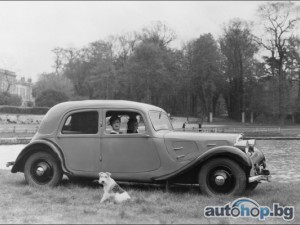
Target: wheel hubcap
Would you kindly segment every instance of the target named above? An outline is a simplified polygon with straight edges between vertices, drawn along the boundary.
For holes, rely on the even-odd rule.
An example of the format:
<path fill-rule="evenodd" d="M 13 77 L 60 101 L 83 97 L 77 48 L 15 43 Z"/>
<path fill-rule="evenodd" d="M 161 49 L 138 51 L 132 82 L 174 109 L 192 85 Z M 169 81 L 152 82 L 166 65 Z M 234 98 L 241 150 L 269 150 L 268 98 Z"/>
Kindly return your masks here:
<path fill-rule="evenodd" d="M 220 186 L 224 184 L 225 182 L 225 178 L 222 176 L 216 176 L 215 180 L 216 184 Z"/>
<path fill-rule="evenodd" d="M 217 194 L 226 194 L 230 193 L 233 189 L 235 185 L 235 179 L 231 171 L 228 167 L 222 166 L 218 166 L 220 167 L 214 168 L 208 173 L 207 179 L 208 185 L 211 191 Z"/>
<path fill-rule="evenodd" d="M 53 175 L 53 170 L 51 165 L 47 162 L 43 160 L 36 162 L 35 165 L 32 166 L 31 173 L 33 178 L 37 183 L 44 184 L 48 183 L 52 179 Z"/>
<path fill-rule="evenodd" d="M 38 176 L 42 176 L 45 172 L 45 169 L 44 168 L 40 166 L 40 167 L 37 168 L 36 173 Z"/>
<path fill-rule="evenodd" d="M 228 177 L 228 176 L 225 171 L 219 170 L 220 171 L 216 171 L 214 174 L 215 180 L 216 185 L 221 186 L 225 184 L 226 180 Z"/>

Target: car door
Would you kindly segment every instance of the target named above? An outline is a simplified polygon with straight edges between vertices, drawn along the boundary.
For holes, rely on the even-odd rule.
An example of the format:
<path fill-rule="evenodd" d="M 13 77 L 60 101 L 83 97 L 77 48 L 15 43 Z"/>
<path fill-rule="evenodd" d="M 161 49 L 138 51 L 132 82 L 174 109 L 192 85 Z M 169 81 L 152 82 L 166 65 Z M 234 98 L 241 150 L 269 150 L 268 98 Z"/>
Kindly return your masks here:
<path fill-rule="evenodd" d="M 139 115 L 143 122 L 142 127 L 140 121 L 140 128 L 138 133 L 126 133 L 126 119 L 124 123 L 123 117 L 121 120 L 121 130 L 122 134 L 109 134 L 109 126 L 106 122 L 105 126 L 100 147 L 101 151 L 102 167 L 102 171 L 106 171 L 114 173 L 137 173 L 151 171 L 158 169 L 160 166 L 160 161 L 155 144 L 147 128 L 148 124 L 144 119 L 145 117 L 140 112 L 128 111 L 129 110 L 122 111 L 120 110 L 113 113 L 123 115 L 130 113 L 138 113 L 134 115 Z M 108 121 L 107 113 L 112 112 L 111 110 L 107 110 L 103 114 L 104 120 Z"/>
<path fill-rule="evenodd" d="M 99 122 L 100 110 L 88 110 L 82 110 L 74 111 L 68 114 L 64 117 L 62 126 L 56 140 L 63 152 L 65 158 L 66 164 L 68 168 L 75 171 L 90 172 L 100 172 L 100 129 Z"/>

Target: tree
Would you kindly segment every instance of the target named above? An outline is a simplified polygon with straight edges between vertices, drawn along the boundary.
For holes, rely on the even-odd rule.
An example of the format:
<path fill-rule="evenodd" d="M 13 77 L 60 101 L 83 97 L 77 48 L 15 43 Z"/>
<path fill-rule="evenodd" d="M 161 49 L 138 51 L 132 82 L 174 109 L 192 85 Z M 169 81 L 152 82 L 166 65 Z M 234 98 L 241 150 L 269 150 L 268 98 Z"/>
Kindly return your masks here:
<path fill-rule="evenodd" d="M 293 110 L 293 116 L 295 116 L 295 122 L 300 123 L 300 38 L 298 37 L 294 37 L 289 39 L 289 43 L 290 43 L 287 53 L 288 59 L 289 57 L 288 64 L 289 70 L 290 72 L 291 80 L 295 82 L 297 81 L 298 83 L 298 92 L 294 102 L 292 102 Z"/>
<path fill-rule="evenodd" d="M 295 29 L 300 19 L 299 15 L 300 7 L 295 5 L 293 2 L 269 2 L 258 7 L 258 13 L 260 20 L 264 27 L 264 33 L 262 38 L 256 38 L 257 42 L 265 48 L 269 53 L 269 55 L 264 57 L 269 72 L 273 78 L 274 86 L 277 87 L 275 96 L 277 104 L 278 111 L 274 110 L 274 113 L 279 117 L 280 124 L 284 124 L 284 121 L 287 114 L 287 108 L 289 108 L 288 102 L 290 86 L 288 81 L 289 75 L 288 71 L 289 67 L 288 68 L 289 61 L 288 52 Z"/>
<path fill-rule="evenodd" d="M 225 99 L 228 111 L 229 117 L 233 119 L 240 120 L 241 118 L 241 113 L 245 111 L 250 105 L 246 105 L 246 93 L 250 93 L 246 91 L 246 83 L 252 78 L 253 74 L 255 60 L 254 59 L 254 54 L 258 51 L 258 47 L 253 40 L 253 36 L 251 32 L 250 25 L 246 22 L 239 19 L 235 19 L 230 21 L 228 25 L 224 26 L 223 35 L 220 39 L 221 50 L 225 58 L 224 64 L 225 66 L 224 70 L 226 78 L 226 87 L 223 94 Z"/>
<path fill-rule="evenodd" d="M 40 74 L 39 77 L 38 81 L 34 84 L 32 93 L 34 97 L 36 97 L 40 96 L 42 92 L 48 89 L 56 90 L 57 91 L 64 92 L 70 99 L 73 95 L 73 85 L 69 79 L 64 76 L 55 74 L 56 73 L 48 73 L 50 74 L 43 73 L 45 74 Z"/>
<path fill-rule="evenodd" d="M 115 96 L 120 99 L 131 99 L 135 98 L 136 80 L 137 78 L 132 74 L 133 64 L 136 55 L 141 53 L 141 49 L 148 46 L 151 52 L 154 48 L 159 49 L 158 55 L 161 55 L 165 61 L 161 63 L 170 69 L 176 65 L 176 63 L 171 66 L 169 62 L 174 52 L 170 50 L 169 45 L 175 37 L 175 32 L 171 28 L 159 21 L 152 23 L 149 27 L 144 27 L 141 31 L 128 33 L 124 35 L 111 38 L 114 56 L 115 77 L 117 81 L 118 90 L 116 91 Z M 162 104 L 164 98 L 152 94 L 149 91 L 152 87 L 148 91 L 148 99 L 144 101 L 153 101 L 158 103 L 156 104 Z M 136 66 L 134 70 L 139 69 Z M 171 60 L 173 63 L 175 62 Z"/>
<path fill-rule="evenodd" d="M 141 43 L 135 50 L 133 54 L 130 59 L 129 63 L 127 67 L 127 74 L 132 74 L 132 81 L 133 87 L 132 92 L 130 95 L 134 100 L 149 103 L 153 103 L 152 97 L 155 93 L 159 93 L 159 88 L 165 84 L 164 76 L 166 72 L 163 57 L 163 52 L 160 47 L 156 44 L 152 43 Z"/>
<path fill-rule="evenodd" d="M 128 94 L 129 98 L 137 101 L 141 101 L 158 105 L 162 107 L 165 103 L 164 99 L 168 99 L 174 92 L 175 87 L 174 85 L 177 72 L 178 64 L 174 62 L 173 57 L 178 56 L 178 52 L 170 50 L 169 45 L 175 37 L 173 30 L 160 22 L 156 22 L 152 27 L 142 29 L 142 32 L 136 35 L 138 40 L 126 64 L 124 74 L 127 79 L 129 88 L 129 92 Z M 166 89 L 166 87 L 171 87 L 173 88 Z"/>
<path fill-rule="evenodd" d="M 167 25 L 160 21 L 156 21 L 151 24 L 151 26 L 143 28 L 141 33 L 138 36 L 140 40 L 144 42 L 148 42 L 158 44 L 161 48 L 165 48 L 168 47 L 171 42 L 176 38 L 176 34 L 174 30 Z"/>
<path fill-rule="evenodd" d="M 221 56 L 219 48 L 217 43 L 211 34 L 204 34 L 197 39 L 188 43 L 186 47 L 186 53 L 185 55 L 187 59 L 188 67 L 187 71 L 190 82 L 191 93 L 191 97 L 195 106 L 192 110 L 201 117 L 202 121 L 205 117 L 209 118 L 209 113 L 214 111 L 220 92 L 218 87 L 219 85 L 218 81 L 222 80 L 221 71 Z M 201 104 L 197 104 L 197 99 L 199 99 Z"/>
<path fill-rule="evenodd" d="M 73 84 L 74 88 L 76 94 L 90 99 L 101 98 L 109 99 L 113 97 L 115 91 L 114 88 L 117 88 L 114 77 L 115 73 L 113 63 L 112 45 L 109 43 L 102 40 L 90 43 L 88 46 L 81 49 L 62 49 L 55 51 L 59 53 L 60 62 L 64 62 L 63 69 L 63 75 L 70 79 Z"/>
<path fill-rule="evenodd" d="M 135 48 L 138 43 L 138 34 L 135 32 L 130 32 L 132 33 L 127 33 L 122 35 L 110 36 L 109 39 L 109 43 L 111 43 L 113 56 L 114 57 L 115 65 L 118 70 L 118 68 L 122 69 L 122 73 L 123 72 L 130 56 L 133 52 Z"/>
<path fill-rule="evenodd" d="M 35 102 L 36 104 L 36 106 L 47 107 L 51 107 L 61 102 L 68 101 L 68 96 L 63 92 L 58 91 L 50 89 L 46 89 L 48 90 L 44 90 L 39 96 L 38 95 Z"/>
<path fill-rule="evenodd" d="M 132 55 L 135 48 L 138 43 L 138 35 L 135 31 L 130 33 L 127 33 L 123 35 L 115 36 L 111 36 L 108 41 L 111 43 L 113 55 L 113 62 L 115 73 L 115 81 L 116 79 L 118 84 L 118 88 L 119 89 L 115 90 L 114 96 L 118 99 L 131 99 L 130 95 L 132 92 L 133 85 L 132 80 L 132 75 L 127 73 L 126 67 L 128 63 L 130 56 Z"/>
<path fill-rule="evenodd" d="M 53 66 L 55 70 L 55 74 L 59 76 L 59 75 L 63 75 L 64 71 L 65 73 L 66 66 L 69 62 L 74 60 L 78 55 L 78 51 L 74 48 L 62 49 L 64 48 L 57 47 L 52 50 L 52 51 L 55 55 L 55 61 Z"/>
<path fill-rule="evenodd" d="M 89 66 L 86 79 L 86 84 L 89 88 L 89 99 L 98 98 L 112 99 L 115 93 L 118 89 L 118 83 L 115 78 L 115 69 L 113 63 L 113 57 L 112 46 L 109 42 L 98 41 L 90 44 L 88 51 L 89 56 L 87 62 Z"/>
<path fill-rule="evenodd" d="M 57 47 L 58 48 L 53 49 L 53 51 L 55 55 L 55 68 L 56 74 L 61 74 L 72 82 L 74 88 L 74 92 L 78 95 L 82 96 L 85 95 L 84 89 L 83 85 L 84 75 L 81 71 L 81 62 L 83 58 L 85 58 L 82 51 L 74 48 L 70 48 L 66 49 Z"/>

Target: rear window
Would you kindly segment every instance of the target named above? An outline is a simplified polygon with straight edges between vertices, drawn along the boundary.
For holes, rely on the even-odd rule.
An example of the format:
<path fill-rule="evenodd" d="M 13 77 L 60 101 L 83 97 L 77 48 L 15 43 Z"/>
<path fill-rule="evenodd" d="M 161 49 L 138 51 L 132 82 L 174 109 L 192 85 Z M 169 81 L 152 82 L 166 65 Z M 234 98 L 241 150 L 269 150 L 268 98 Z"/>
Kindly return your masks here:
<path fill-rule="evenodd" d="M 63 126 L 61 133 L 66 134 L 94 134 L 98 133 L 98 120 L 99 116 L 97 111 L 90 111 L 86 112 L 80 112 L 74 113 L 67 117 Z"/>

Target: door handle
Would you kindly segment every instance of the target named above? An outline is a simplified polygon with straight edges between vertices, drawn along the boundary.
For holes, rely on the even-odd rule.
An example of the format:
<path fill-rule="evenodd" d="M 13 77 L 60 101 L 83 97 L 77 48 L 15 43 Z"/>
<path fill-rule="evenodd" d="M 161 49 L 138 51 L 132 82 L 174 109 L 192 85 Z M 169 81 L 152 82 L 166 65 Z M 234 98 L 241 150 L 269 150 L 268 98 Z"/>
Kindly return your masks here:
<path fill-rule="evenodd" d="M 176 156 L 176 158 L 177 160 L 181 158 L 185 157 L 185 155 L 178 155 L 180 156 Z"/>
<path fill-rule="evenodd" d="M 176 147 L 178 148 L 173 148 L 173 150 L 176 150 L 174 151 L 178 150 L 182 150 L 184 148 L 182 147 Z"/>
<path fill-rule="evenodd" d="M 207 147 L 212 147 L 218 145 L 214 143 L 209 143 L 208 142 Z"/>

